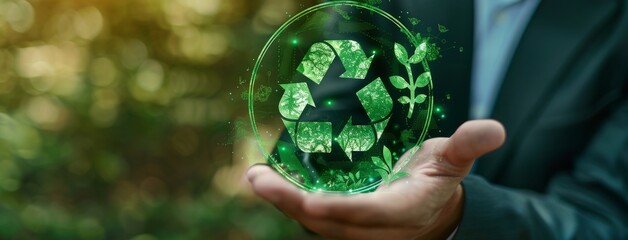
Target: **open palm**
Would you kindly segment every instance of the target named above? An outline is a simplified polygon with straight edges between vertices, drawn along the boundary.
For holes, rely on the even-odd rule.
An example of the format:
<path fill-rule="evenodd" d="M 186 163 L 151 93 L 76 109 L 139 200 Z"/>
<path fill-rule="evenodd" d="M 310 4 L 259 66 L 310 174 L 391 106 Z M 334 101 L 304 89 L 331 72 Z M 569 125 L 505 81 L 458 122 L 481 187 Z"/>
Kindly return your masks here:
<path fill-rule="evenodd" d="M 501 146 L 505 138 L 505 132 L 501 124 L 492 120 L 479 120 L 466 122 L 449 138 L 436 138 L 425 141 L 420 149 L 412 155 L 406 153 L 398 162 L 405 162 L 404 168 L 410 175 L 388 185 L 382 185 L 375 192 L 355 195 L 341 195 L 304 192 L 281 177 L 268 166 L 260 165 L 251 167 L 246 174 L 256 194 L 273 204 L 290 217 L 296 220 L 309 229 L 325 237 L 347 239 L 443 239 L 453 232 L 460 220 L 463 200 L 463 190 L 460 183 L 470 170 L 475 159 Z"/>

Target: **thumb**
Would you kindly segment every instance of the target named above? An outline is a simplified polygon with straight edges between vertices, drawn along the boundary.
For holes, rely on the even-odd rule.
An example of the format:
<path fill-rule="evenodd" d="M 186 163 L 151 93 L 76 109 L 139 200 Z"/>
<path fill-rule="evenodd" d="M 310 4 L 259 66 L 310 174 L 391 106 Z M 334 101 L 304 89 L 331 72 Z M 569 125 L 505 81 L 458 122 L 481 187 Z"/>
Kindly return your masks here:
<path fill-rule="evenodd" d="M 469 171 L 475 159 L 500 147 L 505 142 L 505 130 L 501 123 L 494 120 L 475 120 L 463 123 L 449 139 L 445 147 L 443 154 L 444 158 L 452 165 L 465 170 L 465 173 Z"/>

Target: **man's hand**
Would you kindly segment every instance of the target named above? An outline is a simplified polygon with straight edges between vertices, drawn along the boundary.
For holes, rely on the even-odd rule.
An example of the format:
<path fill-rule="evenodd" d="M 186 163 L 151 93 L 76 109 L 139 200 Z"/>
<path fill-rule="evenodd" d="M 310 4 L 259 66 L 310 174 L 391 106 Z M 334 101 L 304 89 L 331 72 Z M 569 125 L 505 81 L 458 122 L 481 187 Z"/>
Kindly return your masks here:
<path fill-rule="evenodd" d="M 375 192 L 355 195 L 337 195 L 305 192 L 292 185 L 267 166 L 254 166 L 249 169 L 247 176 L 256 194 L 273 204 L 290 217 L 298 221 L 309 229 L 325 237 L 347 239 L 444 239 L 453 232 L 461 218 L 463 194 L 460 182 L 468 174 L 475 159 L 501 146 L 505 138 L 505 131 L 502 125 L 493 120 L 478 120 L 465 123 L 449 138 L 436 138 L 425 141 L 420 150 L 411 156 L 405 154 L 399 161 L 409 160 L 405 170 L 411 175 L 386 186 L 382 185 Z"/>

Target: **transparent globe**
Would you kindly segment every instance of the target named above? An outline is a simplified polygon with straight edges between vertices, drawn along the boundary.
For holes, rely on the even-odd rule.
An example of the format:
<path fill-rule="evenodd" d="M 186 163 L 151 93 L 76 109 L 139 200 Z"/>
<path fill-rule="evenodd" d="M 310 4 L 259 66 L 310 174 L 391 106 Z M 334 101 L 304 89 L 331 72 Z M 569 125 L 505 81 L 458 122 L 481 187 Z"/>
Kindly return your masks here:
<path fill-rule="evenodd" d="M 429 127 L 433 105 L 432 80 L 427 58 L 429 40 L 409 31 L 399 20 L 382 10 L 367 4 L 350 1 L 334 1 L 313 6 L 292 17 L 273 34 L 262 50 L 252 72 L 248 94 L 249 111 L 252 128 L 261 150 L 271 166 L 287 179 L 301 188 L 310 191 L 353 193 L 372 191 L 378 186 L 408 176 L 401 168 L 394 168 L 400 156 L 422 142 Z"/>

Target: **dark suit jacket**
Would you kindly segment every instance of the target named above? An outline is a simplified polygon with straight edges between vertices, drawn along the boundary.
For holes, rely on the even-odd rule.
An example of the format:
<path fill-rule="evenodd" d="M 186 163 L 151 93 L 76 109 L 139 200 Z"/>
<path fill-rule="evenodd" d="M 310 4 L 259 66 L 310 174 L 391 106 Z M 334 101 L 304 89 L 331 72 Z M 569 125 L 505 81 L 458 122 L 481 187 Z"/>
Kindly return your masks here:
<path fill-rule="evenodd" d="M 502 148 L 478 160 L 474 172 L 463 181 L 464 195 L 464 212 L 455 239 L 628 239 L 628 0 L 542 0 L 525 31 L 508 69 L 496 102 L 492 117 L 503 123 L 507 131 L 507 140 Z M 447 37 L 470 51 L 443 53 L 443 58 L 431 64 L 435 82 L 436 100 L 449 93 L 452 97 L 447 121 L 437 122 L 444 135 L 451 134 L 468 116 L 469 85 L 473 44 L 473 2 L 468 0 L 394 0 L 389 3 L 385 0 L 382 8 L 391 12 L 406 11 L 420 19 L 427 25 L 443 24 L 451 29 Z"/>

